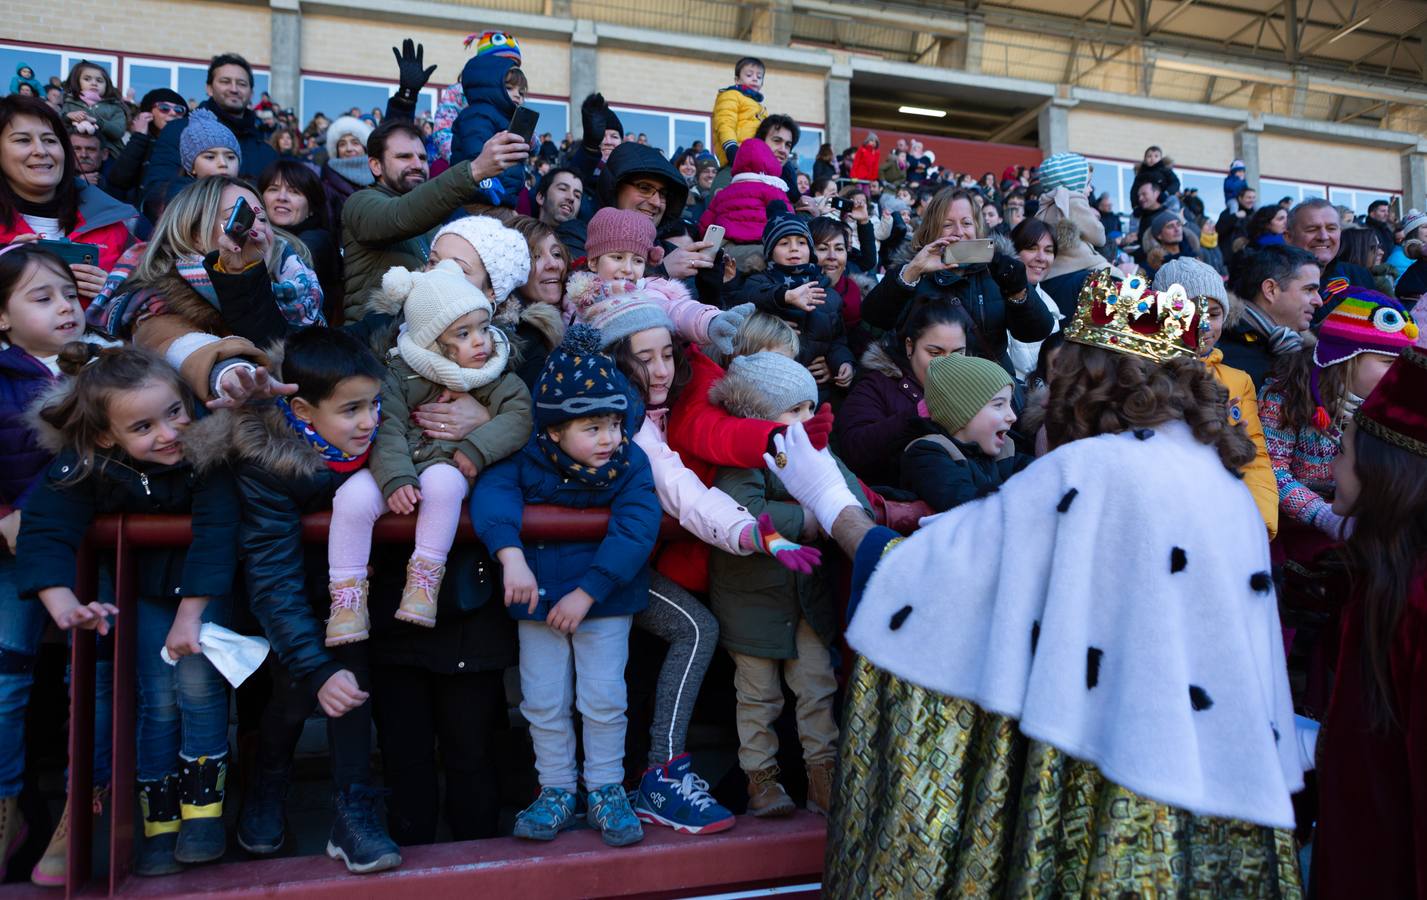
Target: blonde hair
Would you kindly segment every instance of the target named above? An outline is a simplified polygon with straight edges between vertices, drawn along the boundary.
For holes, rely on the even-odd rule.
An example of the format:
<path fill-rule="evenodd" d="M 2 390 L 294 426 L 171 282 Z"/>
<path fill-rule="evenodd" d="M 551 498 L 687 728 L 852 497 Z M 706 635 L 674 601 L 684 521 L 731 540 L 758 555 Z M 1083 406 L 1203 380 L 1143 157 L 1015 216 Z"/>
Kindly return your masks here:
<path fill-rule="evenodd" d="M 745 356 L 764 351 L 781 353 L 795 359 L 800 351 L 800 342 L 797 334 L 788 323 L 773 315 L 756 311 L 739 326 L 733 340 L 733 356 Z"/>
<path fill-rule="evenodd" d="M 951 206 L 956 200 L 964 200 L 970 205 L 977 238 L 986 238 L 986 230 L 981 213 L 981 205 L 977 194 L 969 190 L 955 187 L 947 187 L 936 193 L 929 203 L 925 212 L 913 236 L 913 249 L 917 250 L 938 239 L 941 235 L 944 223 Z"/>

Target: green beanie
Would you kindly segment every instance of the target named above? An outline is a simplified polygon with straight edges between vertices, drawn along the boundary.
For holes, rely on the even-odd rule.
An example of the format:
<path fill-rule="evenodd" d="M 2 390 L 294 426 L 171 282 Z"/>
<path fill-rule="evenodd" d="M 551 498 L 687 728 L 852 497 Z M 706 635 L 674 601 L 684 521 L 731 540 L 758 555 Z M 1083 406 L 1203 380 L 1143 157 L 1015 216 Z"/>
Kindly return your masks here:
<path fill-rule="evenodd" d="M 999 391 L 1012 384 L 1011 376 L 997 363 L 976 357 L 953 354 L 935 358 L 930 362 L 925 388 L 927 405 L 933 420 L 952 436 L 972 420 Z"/>

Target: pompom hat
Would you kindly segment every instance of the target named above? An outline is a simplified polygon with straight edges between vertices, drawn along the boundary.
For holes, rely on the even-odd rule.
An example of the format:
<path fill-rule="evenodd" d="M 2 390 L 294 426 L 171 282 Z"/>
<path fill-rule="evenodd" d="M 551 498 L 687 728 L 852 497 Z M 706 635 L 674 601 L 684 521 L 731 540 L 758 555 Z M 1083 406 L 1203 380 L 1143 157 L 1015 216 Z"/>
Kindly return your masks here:
<path fill-rule="evenodd" d="M 603 339 L 599 330 L 578 322 L 569 328 L 561 345 L 550 353 L 533 392 L 535 423 L 540 430 L 579 418 L 613 414 L 625 416 L 625 433 L 631 433 L 631 386 L 609 357 L 600 352 Z"/>
<path fill-rule="evenodd" d="M 660 301 L 679 294 L 685 299 L 689 295 L 680 283 L 660 279 L 635 282 L 619 281 L 603 282 L 591 272 L 572 274 L 567 285 L 566 303 L 573 308 L 574 318 L 598 329 L 602 336 L 601 348 L 608 348 L 623 338 L 651 328 L 664 327 L 674 334 L 677 330 Z M 646 223 L 648 218 L 640 215 Z"/>
<path fill-rule="evenodd" d="M 179 139 L 181 164 L 184 171 L 191 173 L 196 159 L 201 153 L 213 148 L 225 148 L 231 150 L 237 157 L 240 165 L 242 160 L 242 152 L 237 140 L 232 131 L 227 127 L 209 110 L 201 108 L 192 111 Z"/>
<path fill-rule="evenodd" d="M 493 306 L 488 297 L 468 281 L 455 261 L 443 260 L 427 272 L 414 272 L 395 266 L 382 277 L 382 288 L 388 297 L 401 302 L 404 322 L 399 331 L 394 351 L 418 374 L 430 381 L 459 392 L 468 392 L 491 383 L 502 375 L 508 362 L 509 343 L 498 329 L 491 328 L 492 354 L 480 369 L 466 368 L 447 358 L 440 350 L 437 339 L 457 320 L 471 313 L 483 310 L 493 316 Z"/>
<path fill-rule="evenodd" d="M 1083 193 L 1089 181 L 1090 174 L 1088 161 L 1078 153 L 1063 152 L 1054 154 L 1043 161 L 1037 169 L 1040 185 L 1049 192 L 1063 186 L 1073 194 Z"/>
<path fill-rule="evenodd" d="M 499 305 L 517 288 L 529 279 L 531 260 L 529 246 L 521 234 L 489 216 L 468 216 L 456 220 L 442 227 L 433 238 L 432 244 L 445 235 L 455 235 L 468 243 L 476 250 L 489 277 L 494 297 L 494 304 Z"/>

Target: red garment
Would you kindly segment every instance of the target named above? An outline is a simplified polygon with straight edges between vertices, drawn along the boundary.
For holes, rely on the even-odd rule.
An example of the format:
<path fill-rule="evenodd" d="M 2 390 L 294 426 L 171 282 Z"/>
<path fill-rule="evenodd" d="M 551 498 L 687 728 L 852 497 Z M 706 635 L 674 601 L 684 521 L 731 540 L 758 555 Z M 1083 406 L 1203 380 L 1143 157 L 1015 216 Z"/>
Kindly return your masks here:
<path fill-rule="evenodd" d="M 1311 884 L 1318 898 L 1412 898 L 1427 900 L 1427 572 L 1425 568 L 1415 582 L 1398 623 L 1390 655 L 1396 725 L 1385 733 L 1373 733 L 1366 709 L 1363 637 L 1363 603 L 1356 597 L 1344 611 L 1341 644 L 1333 693 L 1318 745 L 1319 819 L 1314 844 Z"/>
<path fill-rule="evenodd" d="M 761 244 L 769 203 L 777 203 L 791 212 L 787 199 L 788 186 L 780 177 L 782 167 L 766 142 L 751 137 L 740 145 L 732 165 L 733 181 L 714 195 L 700 219 L 701 234 L 711 223 L 725 227 L 725 240 L 746 244 Z"/>
<path fill-rule="evenodd" d="M 860 324 L 861 316 L 862 294 L 859 286 L 848 275 L 845 269 L 841 279 L 834 285 L 834 289 L 843 300 L 843 308 L 842 313 L 846 329 L 849 333 Z"/>
<path fill-rule="evenodd" d="M 107 272 L 113 268 L 119 258 L 134 240 L 124 221 L 111 221 L 91 229 L 86 226 L 85 218 L 81 208 L 75 230 L 68 235 L 69 240 L 79 243 L 88 243 L 100 246 L 98 267 Z M 10 223 L 0 222 L 0 246 L 9 245 L 20 235 L 35 234 L 26 221 L 17 213 Z"/>
<path fill-rule="evenodd" d="M 878 180 L 878 174 L 880 166 L 880 148 L 865 144 L 858 148 L 855 154 L 851 168 L 850 177 L 855 180 L 870 181 Z"/>
<path fill-rule="evenodd" d="M 771 421 L 736 418 L 708 401 L 708 392 L 724 374 L 723 369 L 692 345 L 686 350 L 692 373 L 670 414 L 667 435 L 669 446 L 678 453 L 684 464 L 706 484 L 711 485 L 719 467 L 762 468 L 770 437 L 781 425 Z M 661 550 L 655 563 L 655 569 L 690 591 L 708 591 L 709 546 L 701 542 L 681 541 Z"/>

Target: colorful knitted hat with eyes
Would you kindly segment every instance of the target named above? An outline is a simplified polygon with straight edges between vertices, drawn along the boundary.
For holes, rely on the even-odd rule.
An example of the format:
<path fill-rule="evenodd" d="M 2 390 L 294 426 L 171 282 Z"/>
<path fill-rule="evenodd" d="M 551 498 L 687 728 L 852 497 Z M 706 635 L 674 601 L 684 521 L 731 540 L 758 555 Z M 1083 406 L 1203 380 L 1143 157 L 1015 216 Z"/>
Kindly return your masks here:
<path fill-rule="evenodd" d="M 468 35 L 463 42 L 465 47 L 469 48 L 472 43 L 476 44 L 476 56 L 502 56 L 512 59 L 517 66 L 521 65 L 522 58 L 519 44 L 514 36 L 505 32 L 487 31 L 478 35 L 474 34 Z"/>

